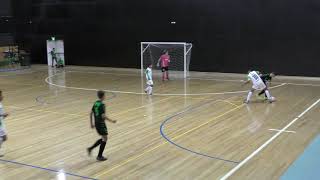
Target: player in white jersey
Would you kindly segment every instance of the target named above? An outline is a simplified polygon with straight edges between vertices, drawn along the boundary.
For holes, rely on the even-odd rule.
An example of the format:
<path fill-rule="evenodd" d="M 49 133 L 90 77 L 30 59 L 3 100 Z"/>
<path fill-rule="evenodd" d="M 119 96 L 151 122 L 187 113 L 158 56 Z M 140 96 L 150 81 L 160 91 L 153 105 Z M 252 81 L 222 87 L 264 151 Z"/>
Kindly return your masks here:
<path fill-rule="evenodd" d="M 258 72 L 256 71 L 249 71 L 248 78 L 248 80 L 244 83 L 246 84 L 250 82 L 251 81 L 253 85 L 252 86 L 251 90 L 250 90 L 244 103 L 249 103 L 250 100 L 252 95 L 255 90 L 264 90 L 267 97 L 270 103 L 273 102 L 273 99 L 267 87 L 261 78 Z"/>
<path fill-rule="evenodd" d="M 7 140 L 7 136 L 4 124 L 3 120 L 4 122 L 4 120 L 8 115 L 9 114 L 4 112 L 2 103 L 3 97 L 1 89 L 0 91 L 0 149 L 1 151 L 1 146 L 3 142 Z M 0 154 L 0 157 L 4 155 Z"/>
<path fill-rule="evenodd" d="M 145 91 L 148 95 L 152 95 L 153 87 L 152 72 L 152 64 L 150 64 L 146 70 L 145 73 L 146 75 L 146 79 L 147 83 L 146 81 L 147 87 L 146 85 Z"/>

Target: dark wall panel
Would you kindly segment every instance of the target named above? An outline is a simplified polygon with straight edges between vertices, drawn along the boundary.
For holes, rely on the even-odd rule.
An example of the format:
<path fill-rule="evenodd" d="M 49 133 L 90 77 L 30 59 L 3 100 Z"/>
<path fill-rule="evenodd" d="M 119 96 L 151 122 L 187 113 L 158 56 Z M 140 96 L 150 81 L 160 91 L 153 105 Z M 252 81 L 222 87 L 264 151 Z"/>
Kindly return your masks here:
<path fill-rule="evenodd" d="M 18 2 L 29 2 L 31 6 L 29 10 L 24 10 L 25 16 L 32 19 L 33 23 L 26 35 L 20 35 L 22 41 L 32 48 L 32 55 L 35 62 L 42 63 L 46 62 L 45 45 L 45 40 L 54 34 L 65 40 L 67 64 L 126 67 L 138 68 L 140 64 L 139 45 L 140 41 L 186 41 L 194 44 L 190 69 L 198 71 L 244 72 L 252 68 L 264 71 L 275 71 L 281 74 L 294 75 L 320 76 L 320 16 L 320 1 L 316 0 L 243 0 L 239 1 L 231 0 L 164 0 L 160 1 L 146 0 L 135 1 L 129 0 L 58 0 L 54 1 L 44 0 L 22 0 Z M 170 24 L 171 21 L 177 21 L 175 25 Z"/>
<path fill-rule="evenodd" d="M 0 16 L 11 16 L 12 11 L 11 6 L 11 0 L 0 0 Z"/>

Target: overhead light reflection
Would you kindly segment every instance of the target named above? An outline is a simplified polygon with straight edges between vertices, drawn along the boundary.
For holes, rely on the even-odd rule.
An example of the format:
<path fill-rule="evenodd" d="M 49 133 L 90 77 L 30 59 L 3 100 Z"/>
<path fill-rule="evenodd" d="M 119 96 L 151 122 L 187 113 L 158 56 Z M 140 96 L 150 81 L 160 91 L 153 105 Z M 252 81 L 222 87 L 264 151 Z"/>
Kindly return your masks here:
<path fill-rule="evenodd" d="M 66 180 L 66 176 L 63 170 L 61 170 L 58 172 L 57 179 L 58 180 Z"/>

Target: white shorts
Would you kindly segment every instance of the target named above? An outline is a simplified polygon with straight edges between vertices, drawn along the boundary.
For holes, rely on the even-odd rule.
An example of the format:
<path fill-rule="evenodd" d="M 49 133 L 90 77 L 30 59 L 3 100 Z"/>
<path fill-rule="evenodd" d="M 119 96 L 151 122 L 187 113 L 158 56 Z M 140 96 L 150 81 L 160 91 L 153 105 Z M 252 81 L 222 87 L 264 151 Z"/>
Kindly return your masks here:
<path fill-rule="evenodd" d="M 266 85 L 261 81 L 262 82 L 254 83 L 252 87 L 252 88 L 256 90 L 262 90 L 266 88 Z"/>
<path fill-rule="evenodd" d="M 148 80 L 147 83 L 148 86 L 152 86 L 153 85 L 153 81 L 152 80 Z"/>

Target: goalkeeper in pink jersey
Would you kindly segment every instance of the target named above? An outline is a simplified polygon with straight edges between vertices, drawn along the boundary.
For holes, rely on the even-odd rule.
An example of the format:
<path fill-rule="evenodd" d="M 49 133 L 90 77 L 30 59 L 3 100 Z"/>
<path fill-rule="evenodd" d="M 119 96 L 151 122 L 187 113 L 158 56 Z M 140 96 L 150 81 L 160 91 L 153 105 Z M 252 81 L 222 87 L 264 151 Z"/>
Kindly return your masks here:
<path fill-rule="evenodd" d="M 169 72 L 168 72 L 169 70 L 170 56 L 167 50 L 166 50 L 164 54 L 160 56 L 162 57 L 159 58 L 157 65 L 158 63 L 158 67 L 161 66 L 162 74 L 162 79 L 163 81 L 168 80 L 169 80 Z"/>

